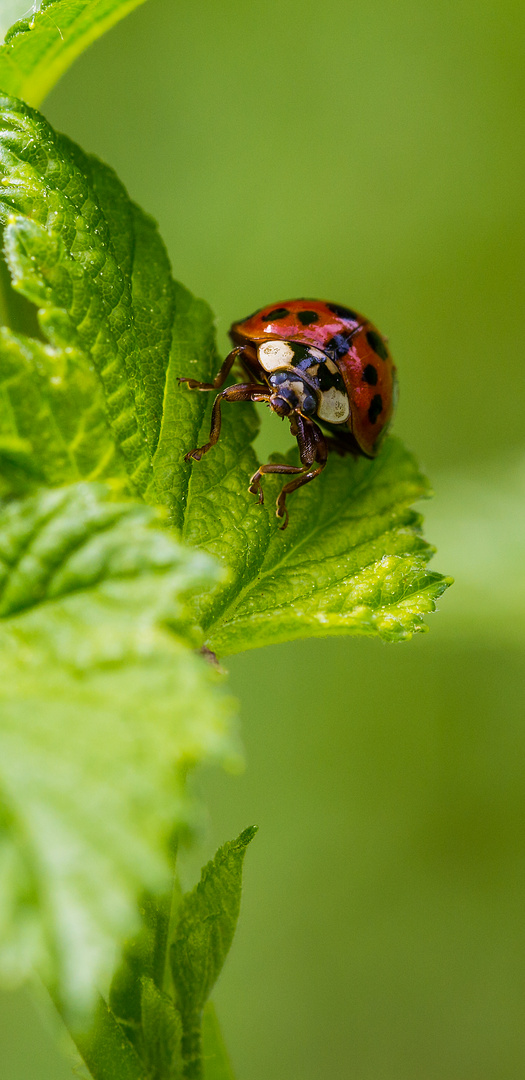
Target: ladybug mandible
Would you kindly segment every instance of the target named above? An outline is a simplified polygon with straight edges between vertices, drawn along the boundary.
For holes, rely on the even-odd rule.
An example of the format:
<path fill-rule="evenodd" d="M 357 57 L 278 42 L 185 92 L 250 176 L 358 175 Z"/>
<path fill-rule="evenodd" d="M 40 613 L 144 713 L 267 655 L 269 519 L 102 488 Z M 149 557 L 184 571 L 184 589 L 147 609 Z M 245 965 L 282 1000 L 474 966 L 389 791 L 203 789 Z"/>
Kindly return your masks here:
<path fill-rule="evenodd" d="M 183 378 L 190 388 L 204 391 L 220 389 L 237 359 L 248 378 L 247 382 L 229 386 L 217 395 L 213 407 L 209 443 L 185 454 L 185 459 L 200 460 L 218 441 L 221 428 L 221 401 L 250 401 L 265 403 L 282 418 L 287 417 L 299 448 L 301 467 L 278 463 L 261 465 L 251 479 L 249 490 L 263 503 L 262 477 L 266 474 L 294 475 L 294 479 L 285 484 L 277 499 L 277 518 L 284 519 L 283 530 L 288 522 L 287 495 L 315 478 L 325 467 L 329 449 L 372 457 L 377 454 L 392 415 L 396 382 L 395 369 L 385 340 L 367 319 L 349 308 L 324 301 L 299 299 L 266 306 L 243 320 L 232 324 L 229 334 L 235 346 L 226 358 L 212 383 Z"/>

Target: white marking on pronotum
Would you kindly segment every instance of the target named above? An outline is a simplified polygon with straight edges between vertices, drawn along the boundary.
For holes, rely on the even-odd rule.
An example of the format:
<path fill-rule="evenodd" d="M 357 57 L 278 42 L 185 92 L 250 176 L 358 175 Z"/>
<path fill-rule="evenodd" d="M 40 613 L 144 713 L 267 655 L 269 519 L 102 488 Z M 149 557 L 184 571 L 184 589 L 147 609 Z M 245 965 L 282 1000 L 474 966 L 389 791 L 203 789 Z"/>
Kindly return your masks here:
<path fill-rule="evenodd" d="M 261 364 L 265 371 L 270 372 L 291 366 L 293 364 L 294 354 L 292 347 L 284 341 L 273 340 L 265 342 L 258 347 L 258 357 Z"/>
<path fill-rule="evenodd" d="M 319 418 L 328 422 L 339 424 L 345 422 L 348 418 L 350 410 L 349 401 L 346 393 L 338 390 L 334 387 L 320 394 L 320 400 L 317 410 L 317 414 Z"/>
<path fill-rule="evenodd" d="M 327 360 L 326 354 L 320 350 L 314 347 L 308 345 L 308 355 L 310 356 L 319 363 L 323 362 Z"/>

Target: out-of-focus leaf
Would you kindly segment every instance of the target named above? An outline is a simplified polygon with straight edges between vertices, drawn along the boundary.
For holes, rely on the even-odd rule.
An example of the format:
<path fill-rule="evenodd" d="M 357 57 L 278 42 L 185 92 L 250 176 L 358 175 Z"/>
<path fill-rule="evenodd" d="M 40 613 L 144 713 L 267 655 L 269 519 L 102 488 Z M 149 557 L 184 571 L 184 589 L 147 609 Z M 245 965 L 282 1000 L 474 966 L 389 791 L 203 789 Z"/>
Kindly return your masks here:
<path fill-rule="evenodd" d="M 202 1052 L 203 1074 L 204 1080 L 235 1080 L 226 1048 L 218 1022 L 215 1010 L 212 1002 L 208 1001 L 204 1009 L 202 1021 Z"/>
<path fill-rule="evenodd" d="M 254 825 L 243 831 L 237 839 L 226 843 L 218 850 L 214 858 L 203 869 L 199 883 L 191 892 L 183 896 L 179 910 L 176 932 L 171 948 L 171 967 L 177 1003 L 184 1018 L 202 1010 L 218 976 L 230 947 L 239 914 L 243 865 L 246 848 L 258 830 Z"/>
<path fill-rule="evenodd" d="M 223 965 L 232 941 L 240 909 L 242 870 L 246 848 L 256 832 L 256 827 L 248 827 L 237 839 L 222 846 L 203 870 L 200 881 L 194 889 L 183 897 L 180 905 L 175 935 L 170 950 L 171 970 L 177 1008 L 181 1014 L 183 1027 L 182 1050 L 187 1078 L 200 1076 L 201 1048 L 201 1013 Z"/>
<path fill-rule="evenodd" d="M 4 973 L 21 977 L 36 965 L 68 1008 L 79 1011 L 91 1006 L 96 987 L 109 977 L 114 947 L 137 926 L 136 896 L 146 887 L 156 893 L 168 884 L 167 842 L 176 823 L 187 819 L 182 778 L 189 765 L 204 758 L 222 759 L 231 752 L 229 701 L 217 693 L 219 676 L 191 650 L 195 633 L 188 621 L 188 593 L 217 581 L 217 570 L 207 557 L 181 547 L 164 532 L 152 527 L 154 512 L 140 504 L 114 501 L 104 487 L 82 484 L 34 495 L 5 507 L 0 516 L 0 785 L 2 808 L 0 831 L 1 898 L 0 915 L 0 967 Z"/>
<path fill-rule="evenodd" d="M 244 831 L 238 839 L 223 846 L 204 869 L 197 887 L 181 898 L 177 883 L 172 897 L 147 898 L 141 906 L 142 925 L 138 934 L 126 943 L 122 960 L 112 981 L 108 1006 L 102 1003 L 88 1033 L 77 1038 L 77 1043 L 96 1080 L 109 1080 L 108 1062 L 118 1079 L 118 1032 L 122 1032 L 122 1057 L 123 1079 L 127 1080 L 129 1067 L 141 1060 L 147 1080 L 234 1080 L 213 1007 L 206 1000 L 221 969 L 232 941 L 239 911 L 242 867 L 246 847 L 256 831 L 253 827 Z"/>
<path fill-rule="evenodd" d="M 43 0 L 32 5 L 32 14 L 14 24 L 5 36 L 5 44 L 0 47 L 0 90 L 20 97 L 32 105 L 38 105 L 76 58 L 94 41 L 140 4 L 144 0 Z"/>
<path fill-rule="evenodd" d="M 90 1076 L 95 1080 L 150 1080 L 146 1076 L 143 1063 L 126 1036 L 120 1025 L 104 1001 L 99 999 L 91 1032 L 89 1037 L 82 1034 L 76 1034 L 76 1042 L 83 1057 L 90 1070 Z"/>
<path fill-rule="evenodd" d="M 152 979 L 145 978 L 142 982 L 141 1012 L 143 1052 L 150 1080 L 182 1080 L 183 1066 L 181 1045 L 182 1035 L 182 1024 L 181 1017 L 172 1000 L 158 989 Z"/>
<path fill-rule="evenodd" d="M 35 458 L 31 443 L 16 436 L 0 436 L 0 498 L 9 498 L 10 496 L 28 492 L 38 486 L 42 480 L 42 473 Z"/>

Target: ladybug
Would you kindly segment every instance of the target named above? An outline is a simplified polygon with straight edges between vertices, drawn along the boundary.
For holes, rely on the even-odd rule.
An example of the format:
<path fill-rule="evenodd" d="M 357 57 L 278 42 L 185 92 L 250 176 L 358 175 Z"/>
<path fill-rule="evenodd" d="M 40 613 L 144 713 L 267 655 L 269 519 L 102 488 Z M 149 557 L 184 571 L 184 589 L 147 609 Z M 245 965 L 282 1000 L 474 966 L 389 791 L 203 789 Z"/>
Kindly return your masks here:
<path fill-rule="evenodd" d="M 386 340 L 368 319 L 347 307 L 326 301 L 298 299 L 266 306 L 244 319 L 233 323 L 229 331 L 234 347 L 226 358 L 213 382 L 202 382 L 189 378 L 179 379 L 193 390 L 220 390 L 235 361 L 239 362 L 249 381 L 227 387 L 219 393 L 214 402 L 209 443 L 185 454 L 185 460 L 200 460 L 220 438 L 222 401 L 253 401 L 265 403 L 282 418 L 287 418 L 299 448 L 301 467 L 278 463 L 262 464 L 251 478 L 249 490 L 263 503 L 262 477 L 267 474 L 285 474 L 295 477 L 285 484 L 277 499 L 277 517 L 287 523 L 286 496 L 317 477 L 325 467 L 329 449 L 372 457 L 376 456 L 392 415 L 396 387 L 395 370 Z"/>

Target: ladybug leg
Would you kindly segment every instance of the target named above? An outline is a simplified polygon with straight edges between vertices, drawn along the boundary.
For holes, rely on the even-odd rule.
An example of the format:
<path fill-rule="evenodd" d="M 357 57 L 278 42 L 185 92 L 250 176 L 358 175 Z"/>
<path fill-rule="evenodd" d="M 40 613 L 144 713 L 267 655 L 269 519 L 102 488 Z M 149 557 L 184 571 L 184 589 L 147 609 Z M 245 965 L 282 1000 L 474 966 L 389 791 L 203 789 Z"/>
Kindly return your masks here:
<path fill-rule="evenodd" d="M 261 465 L 251 479 L 249 488 L 249 492 L 258 496 L 259 505 L 264 503 L 264 496 L 261 482 L 263 475 L 272 474 L 302 474 L 304 470 L 303 467 L 296 467 L 280 463 L 270 463 L 265 465 Z"/>
<path fill-rule="evenodd" d="M 241 364 L 250 384 L 254 386 L 260 386 L 265 384 L 258 381 L 255 376 L 253 371 L 247 366 L 241 358 Z"/>
<path fill-rule="evenodd" d="M 286 519 L 280 529 L 286 529 L 288 522 L 288 512 L 285 504 L 287 495 L 298 488 L 316 477 L 325 466 L 327 458 L 327 450 L 325 438 L 316 424 L 303 418 L 300 414 L 295 414 L 291 419 L 291 426 L 292 434 L 297 438 L 302 465 L 298 467 L 280 463 L 261 465 L 251 479 L 249 491 L 258 496 L 259 503 L 263 503 L 264 499 L 261 481 L 264 475 L 273 474 L 293 475 L 297 477 L 284 486 L 277 500 L 276 517 Z M 315 469 L 310 468 L 315 464 Z"/>
<path fill-rule="evenodd" d="M 260 385 L 266 385 L 258 373 L 260 370 L 260 366 L 258 362 L 257 350 L 252 344 L 245 344 L 240 347 L 239 356 L 239 363 L 247 377 L 250 383 Z"/>
<path fill-rule="evenodd" d="M 220 389 L 224 384 L 236 359 L 239 357 L 245 368 L 242 357 L 245 350 L 245 346 L 238 346 L 231 351 L 227 356 L 217 374 L 212 382 L 203 382 L 187 377 L 179 377 L 178 383 L 187 383 L 189 388 L 193 390 L 209 391 L 215 389 Z"/>
<path fill-rule="evenodd" d="M 326 460 L 315 467 L 284 486 L 277 500 L 277 505 L 276 516 L 280 519 L 285 518 L 284 523 L 280 526 L 281 530 L 287 529 L 289 515 L 286 505 L 286 496 L 315 478 L 322 472 L 326 464 Z"/>
<path fill-rule="evenodd" d="M 221 429 L 221 401 L 267 401 L 270 395 L 270 390 L 266 391 L 256 384 L 235 384 L 227 388 L 216 396 L 212 410 L 210 434 L 208 443 L 185 454 L 184 460 L 192 459 L 198 461 L 216 444 L 219 438 Z"/>
<path fill-rule="evenodd" d="M 296 435 L 300 453 L 303 469 L 296 471 L 302 474 L 284 486 L 277 499 L 276 517 L 285 519 L 281 531 L 287 527 L 289 517 L 286 502 L 287 495 L 316 478 L 323 470 L 326 464 L 328 455 L 328 448 L 323 434 L 316 424 L 296 414 L 292 428 L 292 433 Z"/>

